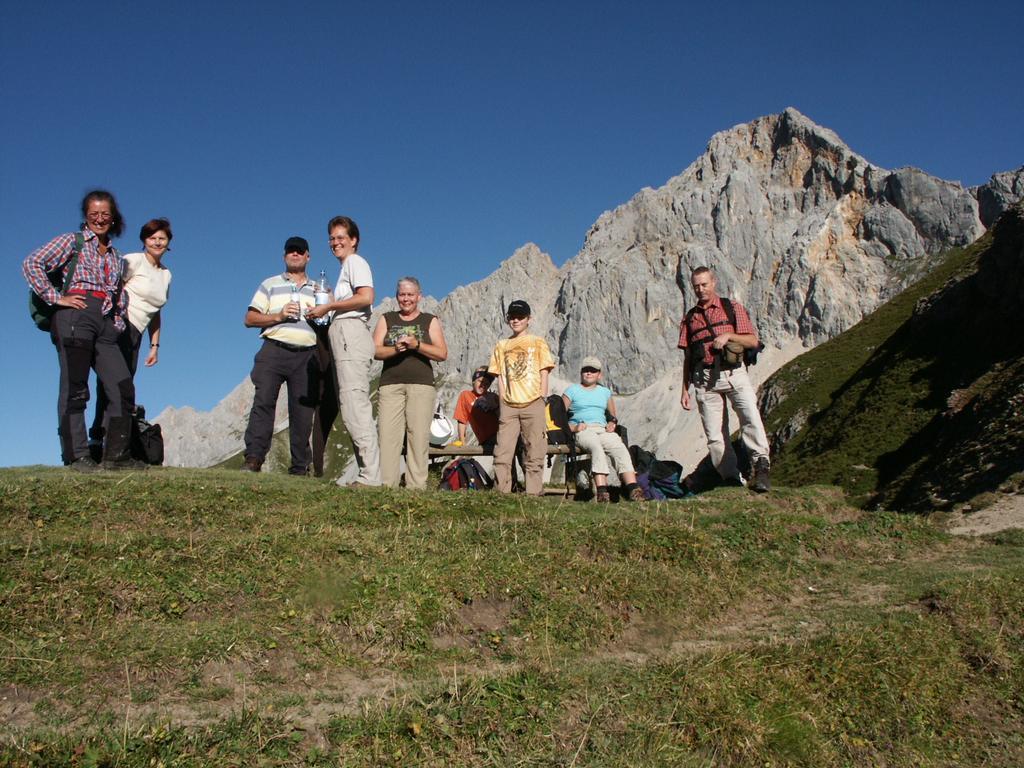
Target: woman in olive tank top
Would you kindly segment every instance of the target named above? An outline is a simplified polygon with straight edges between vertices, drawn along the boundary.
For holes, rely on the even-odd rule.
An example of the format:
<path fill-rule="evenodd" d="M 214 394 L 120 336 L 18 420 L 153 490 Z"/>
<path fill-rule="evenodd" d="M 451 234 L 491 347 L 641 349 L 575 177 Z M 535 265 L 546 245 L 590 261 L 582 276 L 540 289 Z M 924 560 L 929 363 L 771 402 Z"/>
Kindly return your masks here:
<path fill-rule="evenodd" d="M 436 397 L 432 361 L 444 361 L 447 356 L 447 348 L 440 320 L 435 316 L 420 311 L 421 286 L 415 277 L 403 277 L 398 282 L 396 294 L 399 311 L 385 313 L 379 318 L 373 334 L 376 359 L 383 361 L 379 390 L 378 426 L 380 445 L 380 465 L 382 484 L 397 488 L 400 480 L 400 463 L 403 441 L 406 445 L 406 488 L 426 488 L 430 425 Z"/>

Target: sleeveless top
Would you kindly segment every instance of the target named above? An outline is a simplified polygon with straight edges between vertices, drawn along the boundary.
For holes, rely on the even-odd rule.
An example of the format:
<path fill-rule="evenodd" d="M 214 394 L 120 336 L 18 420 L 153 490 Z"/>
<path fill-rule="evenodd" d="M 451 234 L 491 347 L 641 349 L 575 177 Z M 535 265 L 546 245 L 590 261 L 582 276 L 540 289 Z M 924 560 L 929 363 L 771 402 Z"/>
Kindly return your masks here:
<path fill-rule="evenodd" d="M 434 377 L 430 360 L 417 351 L 407 351 L 384 361 L 380 381 L 380 386 L 396 384 L 413 384 L 434 385 Z M 430 343 L 429 327 L 434 316 L 428 313 L 421 313 L 413 320 L 408 321 L 401 319 L 397 310 L 383 315 L 387 328 L 384 339 L 384 346 L 393 346 L 398 338 L 406 335 L 415 337 L 421 342 Z"/>

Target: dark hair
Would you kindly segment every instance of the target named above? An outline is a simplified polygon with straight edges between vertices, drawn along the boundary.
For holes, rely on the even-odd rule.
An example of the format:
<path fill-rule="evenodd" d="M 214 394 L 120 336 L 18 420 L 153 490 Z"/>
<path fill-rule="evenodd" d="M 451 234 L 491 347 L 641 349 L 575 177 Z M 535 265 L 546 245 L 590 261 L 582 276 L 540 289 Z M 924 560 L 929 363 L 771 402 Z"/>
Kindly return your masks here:
<path fill-rule="evenodd" d="M 145 223 L 140 230 L 140 240 L 144 242 L 148 238 L 160 231 L 165 232 L 169 241 L 174 237 L 171 229 L 171 225 L 168 219 L 164 218 L 154 218 Z"/>
<path fill-rule="evenodd" d="M 93 201 L 107 202 L 110 206 L 112 218 L 109 233 L 112 237 L 118 237 L 123 233 L 125 222 L 114 197 L 110 192 L 100 189 L 89 191 L 83 198 L 81 204 L 82 222 L 80 226 L 83 230 L 87 225 L 87 215 L 89 204 Z"/>
<path fill-rule="evenodd" d="M 355 239 L 357 248 L 361 240 L 358 226 L 352 219 L 346 216 L 335 216 L 329 222 L 327 228 L 329 235 L 334 228 L 339 226 L 344 228 L 349 236 Z"/>

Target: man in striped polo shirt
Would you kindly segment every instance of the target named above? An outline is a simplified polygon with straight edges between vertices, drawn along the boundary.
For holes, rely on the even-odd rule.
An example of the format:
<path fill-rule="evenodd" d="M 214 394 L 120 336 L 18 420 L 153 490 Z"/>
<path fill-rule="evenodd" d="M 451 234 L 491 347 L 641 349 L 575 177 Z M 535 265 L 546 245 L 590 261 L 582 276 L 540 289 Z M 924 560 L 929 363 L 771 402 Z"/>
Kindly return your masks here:
<path fill-rule="evenodd" d="M 291 462 L 289 474 L 306 475 L 312 459 L 310 439 L 314 413 L 316 378 L 314 353 L 317 337 L 304 312 L 315 305 L 315 285 L 307 278 L 306 269 L 310 257 L 308 243 L 303 237 L 289 237 L 284 246 L 285 271 L 262 282 L 250 303 L 244 320 L 246 327 L 262 328 L 263 343 L 255 358 L 250 376 L 256 390 L 245 436 L 245 470 L 259 472 L 271 445 L 277 399 L 282 384 L 287 385 Z"/>

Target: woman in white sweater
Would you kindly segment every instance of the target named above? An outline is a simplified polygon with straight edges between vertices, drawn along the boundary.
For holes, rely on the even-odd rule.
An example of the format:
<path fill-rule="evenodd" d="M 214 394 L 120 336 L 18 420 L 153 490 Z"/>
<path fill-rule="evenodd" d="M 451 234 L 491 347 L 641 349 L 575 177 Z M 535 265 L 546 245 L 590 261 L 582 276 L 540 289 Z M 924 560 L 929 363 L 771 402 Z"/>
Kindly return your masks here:
<path fill-rule="evenodd" d="M 173 236 L 170 223 L 165 217 L 149 220 L 140 230 L 140 239 L 144 246 L 144 251 L 123 255 L 123 273 L 124 289 L 128 296 L 128 322 L 119 339 L 119 345 L 133 378 L 136 372 L 143 334 L 148 330 L 150 344 L 145 363 L 147 367 L 155 365 L 158 361 L 161 327 L 161 309 L 167 301 L 172 274 L 162 263 L 162 258 L 169 249 L 169 243 Z M 104 418 L 107 400 L 102 388 L 98 386 L 96 413 L 90 433 L 90 439 L 101 441 L 104 433 Z"/>

